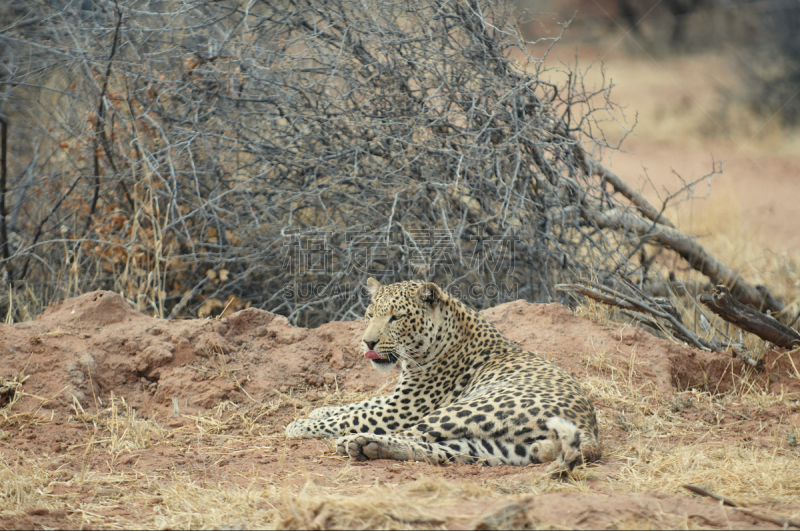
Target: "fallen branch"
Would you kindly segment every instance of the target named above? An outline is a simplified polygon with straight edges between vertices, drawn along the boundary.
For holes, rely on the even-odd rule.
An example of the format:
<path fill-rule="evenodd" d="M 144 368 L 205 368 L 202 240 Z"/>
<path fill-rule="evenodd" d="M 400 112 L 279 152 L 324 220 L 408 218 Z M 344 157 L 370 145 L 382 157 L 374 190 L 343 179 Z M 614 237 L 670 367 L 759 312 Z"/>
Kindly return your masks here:
<path fill-rule="evenodd" d="M 447 520 L 436 518 L 428 517 L 410 518 L 406 518 L 394 515 L 390 513 L 386 513 L 387 517 L 398 522 L 407 524 L 412 525 L 439 525 L 447 523 Z"/>
<path fill-rule="evenodd" d="M 708 252 L 692 238 L 676 229 L 649 221 L 638 215 L 618 209 L 613 209 L 603 212 L 586 208 L 583 214 L 585 218 L 601 228 L 616 230 L 629 230 L 644 238 L 650 238 L 659 244 L 671 249 L 687 260 L 692 267 L 705 275 L 714 283 L 731 286 L 733 296 L 741 302 L 776 312 L 784 310 L 784 305 L 769 294 L 768 290 L 750 285 L 741 276 Z"/>
<path fill-rule="evenodd" d="M 679 340 L 701 349 L 716 352 L 730 351 L 733 357 L 737 357 L 757 370 L 763 369 L 763 360 L 753 358 L 747 352 L 743 344 L 734 342 L 727 338 L 721 339 L 717 337 L 705 339 L 690 331 L 683 325 L 680 315 L 668 300 L 652 297 L 629 280 L 622 277 L 618 284 L 633 292 L 638 298 L 625 295 L 610 287 L 590 282 L 586 285 L 574 284 L 560 284 L 555 286 L 557 291 L 580 294 L 606 304 L 620 308 L 623 314 L 658 332 L 662 333 L 673 339 Z M 655 319 L 645 318 L 646 313 Z"/>
<path fill-rule="evenodd" d="M 591 157 L 580 145 L 576 143 L 576 157 L 584 172 L 588 175 L 594 175 L 601 178 L 601 183 L 607 182 L 613 187 L 615 191 L 629 200 L 639 211 L 643 216 L 652 221 L 671 228 L 674 228 L 673 224 L 662 213 L 657 210 L 640 194 L 612 171 L 601 164 L 594 161 Z M 566 135 L 563 130 L 559 133 L 573 139 L 572 135 Z"/>
<path fill-rule="evenodd" d="M 660 321 L 665 321 L 675 337 L 702 350 L 720 351 L 725 349 L 716 342 L 710 342 L 697 336 L 683 325 L 677 312 L 668 301 L 654 299 L 638 289 L 629 281 L 625 283 L 628 288 L 633 290 L 640 298 L 631 297 L 611 288 L 591 282 L 586 286 L 578 284 L 559 284 L 555 286 L 556 291 L 571 293 L 578 293 L 603 303 L 615 306 L 625 310 L 649 314 Z"/>
<path fill-rule="evenodd" d="M 725 505 L 731 507 L 735 510 L 761 520 L 766 521 L 784 527 L 790 526 L 800 528 L 800 521 L 790 519 L 771 515 L 745 508 L 735 501 L 729 498 L 719 495 L 699 486 L 687 484 L 682 487 L 692 492 L 701 496 L 711 497 L 720 501 Z"/>
<path fill-rule="evenodd" d="M 745 305 L 733 298 L 729 290 L 723 285 L 717 285 L 713 295 L 702 294 L 697 298 L 712 311 L 723 319 L 780 347 L 789 348 L 794 348 L 800 345 L 800 333 L 776 320 L 772 317 Z"/>
<path fill-rule="evenodd" d="M 608 182 L 613 187 L 615 191 L 627 198 L 633 204 L 637 207 L 644 217 L 659 224 L 667 227 L 674 228 L 674 226 L 662 213 L 658 211 L 637 192 L 618 176 L 600 164 L 593 163 L 594 174 L 602 179 L 602 182 Z"/>

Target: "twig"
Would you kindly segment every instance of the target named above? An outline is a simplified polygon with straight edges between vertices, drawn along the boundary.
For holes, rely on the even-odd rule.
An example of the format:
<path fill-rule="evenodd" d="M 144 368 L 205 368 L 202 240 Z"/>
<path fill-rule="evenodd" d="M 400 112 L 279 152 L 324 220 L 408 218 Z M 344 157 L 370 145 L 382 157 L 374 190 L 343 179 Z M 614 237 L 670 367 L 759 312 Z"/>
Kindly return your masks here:
<path fill-rule="evenodd" d="M 739 506 L 740 504 L 729 498 L 719 495 L 699 486 L 686 484 L 684 488 L 698 495 L 709 497 L 719 500 L 725 505 L 732 507 L 734 510 L 753 517 L 762 520 L 784 527 L 790 526 L 800 528 L 800 521 L 776 516 L 763 513 Z"/>
<path fill-rule="evenodd" d="M 608 182 L 616 191 L 624 196 L 634 205 L 639 209 L 643 216 L 652 221 L 670 228 L 675 228 L 669 219 L 664 216 L 662 212 L 657 211 L 644 197 L 631 187 L 621 178 L 609 169 L 602 165 L 592 160 L 581 146 L 577 146 L 576 152 L 580 161 L 588 174 L 593 174 L 601 178 L 601 183 Z"/>
<path fill-rule="evenodd" d="M 189 290 L 173 308 L 167 318 L 169 320 L 174 319 L 183 309 L 186 305 L 200 290 L 207 281 L 209 277 L 205 276 L 190 290 Z"/>
<path fill-rule="evenodd" d="M 94 191 L 84 229 L 84 234 L 89 230 L 92 219 L 95 213 L 100 194 L 100 145 L 102 144 L 107 157 L 116 174 L 116 166 L 113 159 L 113 150 L 106 135 L 106 127 L 105 114 L 106 106 L 105 101 L 114 58 L 118 47 L 120 29 L 123 21 L 123 15 L 117 1 L 115 0 L 115 6 L 117 13 L 117 21 L 114 33 L 112 45 L 108 60 L 103 83 L 98 101 L 97 114 L 97 119 L 95 123 L 95 151 L 93 155 L 94 163 Z"/>
<path fill-rule="evenodd" d="M 702 487 L 690 484 L 685 484 L 687 485 L 683 485 L 684 488 L 699 495 L 713 498 L 723 502 L 726 505 L 733 507 L 739 507 L 738 503 L 731 499 L 717 494 L 710 491 Z"/>
<path fill-rule="evenodd" d="M 649 314 L 668 322 L 672 330 L 679 335 L 681 339 L 702 350 L 719 350 L 715 345 L 698 337 L 686 328 L 674 315 L 674 308 L 670 312 L 656 304 L 652 304 L 625 295 L 610 288 L 594 283 L 588 283 L 591 287 L 584 286 L 579 284 L 559 284 L 555 287 L 557 291 L 579 293 L 599 301 L 625 309 Z"/>
<path fill-rule="evenodd" d="M 7 130 L 9 126 L 9 120 L 0 113 L 0 124 L 1 128 L 0 135 L 0 250 L 2 253 L 2 259 L 6 265 L 6 269 L 9 285 L 13 280 L 13 272 L 10 261 L 10 253 L 6 223 L 6 208 L 5 201 L 7 189 Z"/>
<path fill-rule="evenodd" d="M 81 176 L 78 176 L 69 188 L 58 200 L 47 215 L 40 221 L 33 236 L 32 241 L 29 245 L 29 248 L 33 248 L 41 235 L 45 225 L 49 220 L 59 209 L 62 203 L 73 191 L 82 178 Z M 20 278 L 26 278 L 30 261 L 30 260 L 33 255 L 32 253 L 27 256 L 20 275 Z"/>
<path fill-rule="evenodd" d="M 435 518 L 431 517 L 407 518 L 401 517 L 394 515 L 390 513 L 385 513 L 389 518 L 398 522 L 405 523 L 411 525 L 439 525 L 443 524 L 448 521 L 444 519 Z"/>

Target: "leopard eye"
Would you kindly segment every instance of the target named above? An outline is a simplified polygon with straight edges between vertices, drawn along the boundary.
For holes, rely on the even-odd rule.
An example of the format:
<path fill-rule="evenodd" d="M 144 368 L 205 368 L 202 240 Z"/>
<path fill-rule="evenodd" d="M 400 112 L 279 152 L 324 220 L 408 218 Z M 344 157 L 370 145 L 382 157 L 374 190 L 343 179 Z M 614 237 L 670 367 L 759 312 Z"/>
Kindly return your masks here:
<path fill-rule="evenodd" d="M 399 317 L 394 315 L 390 317 L 389 322 L 390 323 L 392 323 L 398 320 Z"/>

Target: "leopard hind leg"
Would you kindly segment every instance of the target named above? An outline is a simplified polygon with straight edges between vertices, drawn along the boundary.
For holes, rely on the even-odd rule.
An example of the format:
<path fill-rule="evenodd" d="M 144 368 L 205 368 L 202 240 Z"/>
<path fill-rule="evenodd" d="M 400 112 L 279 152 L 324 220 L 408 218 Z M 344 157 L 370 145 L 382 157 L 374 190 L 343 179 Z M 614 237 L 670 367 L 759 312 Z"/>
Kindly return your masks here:
<path fill-rule="evenodd" d="M 468 438 L 446 439 L 434 442 L 422 440 L 416 437 L 401 434 L 393 435 L 360 434 L 342 437 L 337 442 L 337 452 L 342 455 L 349 455 L 353 460 L 385 459 L 423 461 L 435 464 L 442 464 L 458 462 L 491 466 L 502 465 L 525 465 L 531 463 L 528 445 L 477 438 Z"/>

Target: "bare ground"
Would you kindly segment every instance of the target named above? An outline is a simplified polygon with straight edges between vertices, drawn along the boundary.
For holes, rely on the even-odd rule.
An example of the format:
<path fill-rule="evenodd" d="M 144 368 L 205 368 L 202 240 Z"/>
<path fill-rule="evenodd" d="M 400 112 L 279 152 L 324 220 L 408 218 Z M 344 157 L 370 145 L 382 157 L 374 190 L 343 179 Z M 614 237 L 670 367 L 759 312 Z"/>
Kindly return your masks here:
<path fill-rule="evenodd" d="M 682 484 L 699 484 L 765 513 L 796 518 L 800 515 L 800 400 L 800 354 L 771 350 L 765 354 L 766 369 L 758 374 L 728 355 L 700 352 L 658 339 L 639 329 L 601 324 L 573 315 L 565 306 L 517 301 L 485 311 L 484 315 L 523 347 L 553 359 L 584 383 L 598 410 L 605 459 L 559 480 L 545 475 L 541 467 L 443 466 L 387 461 L 353 463 L 334 454 L 330 441 L 284 439 L 284 425 L 320 406 L 361 399 L 391 389 L 393 378 L 372 370 L 356 350 L 363 328 L 362 322 L 334 322 L 313 330 L 293 327 L 282 317 L 251 308 L 219 320 L 163 321 L 136 312 L 116 293 L 95 292 L 53 304 L 36 321 L 0 326 L 0 352 L 6 391 L 0 390 L 0 528 L 152 527 L 419 528 L 576 527 L 760 528 L 774 525 L 684 490 Z"/>

